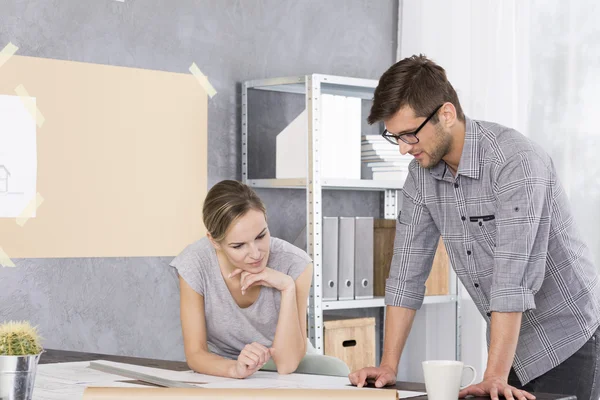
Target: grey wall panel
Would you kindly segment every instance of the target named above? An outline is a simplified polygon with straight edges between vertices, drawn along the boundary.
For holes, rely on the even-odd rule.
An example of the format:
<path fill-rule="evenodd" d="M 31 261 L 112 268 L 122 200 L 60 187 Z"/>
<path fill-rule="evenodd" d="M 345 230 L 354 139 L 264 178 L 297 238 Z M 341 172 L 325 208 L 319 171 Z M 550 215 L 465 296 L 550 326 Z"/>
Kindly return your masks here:
<path fill-rule="evenodd" d="M 3 0 L 0 15 L 0 49 L 10 41 L 20 48 L 16 54 L 187 73 L 192 61 L 206 74 L 218 93 L 209 102 L 208 169 L 210 186 L 221 179 L 240 179 L 240 82 L 244 80 L 314 73 L 334 74 L 377 79 L 394 61 L 397 25 L 397 1 L 245 0 L 127 0 L 123 2 L 111 0 Z M 47 347 L 175 359 L 183 358 L 178 305 L 178 287 L 176 277 L 167 264 L 171 257 L 160 258 L 20 259 L 16 269 L 0 268 L 0 320 L 27 319 L 39 325 Z M 267 203 L 270 227 L 274 235 L 293 241 L 303 227 L 306 216 L 305 192 L 290 190 L 266 191 L 261 193 Z M 379 207 L 378 194 L 329 192 L 324 197 L 323 214 L 370 215 Z M 268 95 L 259 105 L 257 124 L 268 127 L 267 136 L 292 121 L 298 102 L 281 103 L 279 110 L 266 109 L 278 96 Z M 257 167 L 260 174 L 274 167 L 274 154 Z M 363 126 L 376 132 L 378 127 Z"/>
<path fill-rule="evenodd" d="M 167 265 L 172 257 L 135 258 L 88 258 L 24 259 L 14 260 L 16 268 L 0 268 L 0 279 L 2 290 L 0 294 L 0 319 L 27 319 L 37 326 L 44 338 L 43 345 L 48 348 L 54 348 L 115 354 L 138 355 L 170 359 L 183 359 L 179 313 L 178 278 L 175 270 Z"/>

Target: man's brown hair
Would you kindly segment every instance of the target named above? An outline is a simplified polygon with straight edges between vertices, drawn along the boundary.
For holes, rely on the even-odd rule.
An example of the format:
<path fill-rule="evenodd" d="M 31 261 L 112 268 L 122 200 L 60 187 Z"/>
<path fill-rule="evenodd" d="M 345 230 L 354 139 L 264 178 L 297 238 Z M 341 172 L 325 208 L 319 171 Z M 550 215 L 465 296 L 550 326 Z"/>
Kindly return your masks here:
<path fill-rule="evenodd" d="M 446 102 L 452 103 L 456 110 L 458 119 L 464 122 L 465 118 L 456 92 L 448 80 L 444 69 L 423 55 L 413 55 L 394 64 L 382 75 L 375 90 L 373 102 L 368 120 L 370 124 L 389 119 L 403 107 L 408 106 L 413 109 L 416 117 L 426 117 L 438 107 Z M 439 119 L 436 114 L 430 121 L 437 123 Z"/>

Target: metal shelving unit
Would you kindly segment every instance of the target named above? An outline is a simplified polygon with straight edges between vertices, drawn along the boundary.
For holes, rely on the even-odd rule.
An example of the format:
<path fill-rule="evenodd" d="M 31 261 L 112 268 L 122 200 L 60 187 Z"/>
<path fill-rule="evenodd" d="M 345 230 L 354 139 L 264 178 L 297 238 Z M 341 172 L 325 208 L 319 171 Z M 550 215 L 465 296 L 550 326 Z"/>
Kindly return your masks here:
<path fill-rule="evenodd" d="M 385 307 L 384 297 L 375 297 L 371 299 L 325 301 L 322 302 L 324 310 L 340 310 L 349 309 L 366 308 Z M 452 303 L 456 301 L 456 295 L 441 295 L 439 296 L 426 296 L 423 303 L 424 305 L 431 304 Z"/>
<path fill-rule="evenodd" d="M 317 351 L 323 354 L 323 311 L 364 308 L 381 308 L 383 317 L 385 306 L 383 297 L 376 297 L 372 299 L 333 301 L 322 301 L 322 244 L 321 236 L 322 210 L 322 190 L 348 190 L 381 191 L 383 200 L 383 218 L 396 219 L 398 211 L 397 191 L 403 187 L 403 182 L 391 181 L 328 179 L 320 177 L 320 155 L 317 151 L 321 134 L 320 120 L 321 94 L 334 94 L 371 100 L 378 81 L 372 80 L 317 74 L 302 76 L 245 81 L 242 88 L 242 181 L 254 188 L 280 188 L 306 190 L 308 251 L 313 260 L 314 272 L 309 301 L 308 315 L 309 319 L 309 337 Z M 308 165 L 307 178 L 289 179 L 252 179 L 248 174 L 248 89 L 301 94 L 305 95 L 308 118 Z M 460 290 L 457 279 L 456 293 L 445 296 L 427 296 L 423 304 L 454 303 L 456 311 L 456 359 L 460 360 L 461 351 L 460 344 Z"/>
<path fill-rule="evenodd" d="M 352 190 L 375 191 L 398 190 L 402 189 L 403 182 L 378 180 L 354 179 L 321 179 L 321 186 L 323 189 L 338 190 Z M 297 179 L 249 179 L 246 183 L 252 187 L 261 188 L 277 188 L 300 189 L 306 189 L 306 179 L 299 178 Z"/>

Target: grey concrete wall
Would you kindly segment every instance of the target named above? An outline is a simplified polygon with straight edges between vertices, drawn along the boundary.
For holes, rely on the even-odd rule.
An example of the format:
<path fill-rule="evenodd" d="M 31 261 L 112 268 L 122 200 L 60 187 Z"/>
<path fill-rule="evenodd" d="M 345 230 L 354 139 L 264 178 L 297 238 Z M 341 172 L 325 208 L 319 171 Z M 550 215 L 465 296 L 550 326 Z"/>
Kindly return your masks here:
<path fill-rule="evenodd" d="M 208 76 L 218 95 L 209 100 L 209 186 L 225 178 L 240 178 L 240 82 L 250 79 L 317 73 L 333 74 L 376 79 L 394 60 L 397 26 L 397 0 L 364 1 L 354 0 L 218 0 L 126 0 L 122 2 L 111 0 L 3 0 L 0 4 L 0 48 L 10 41 L 19 47 L 18 54 L 22 55 L 187 73 L 192 61 Z M 17 269 L 0 268 L 0 320 L 27 319 L 38 325 L 44 337 L 45 347 L 182 360 L 183 352 L 179 320 L 177 279 L 167 264 L 171 257 L 147 258 L 16 259 Z M 303 191 L 284 190 L 262 191 L 261 195 L 267 204 L 271 231 L 276 236 L 293 241 L 303 227 L 306 215 Z M 375 193 L 330 192 L 324 196 L 324 215 L 378 215 L 379 199 Z M 285 106 L 289 114 L 264 113 L 256 122 L 280 126 L 290 121 L 297 102 L 291 101 Z"/>

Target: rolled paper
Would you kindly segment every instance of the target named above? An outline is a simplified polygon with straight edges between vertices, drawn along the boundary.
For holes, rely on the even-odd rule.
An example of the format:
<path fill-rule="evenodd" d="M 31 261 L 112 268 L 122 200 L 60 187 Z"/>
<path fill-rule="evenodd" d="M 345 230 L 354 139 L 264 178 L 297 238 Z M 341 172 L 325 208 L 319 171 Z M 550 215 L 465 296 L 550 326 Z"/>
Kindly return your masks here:
<path fill-rule="evenodd" d="M 199 388 L 195 389 L 183 388 L 121 388 L 99 387 L 86 387 L 82 400 L 133 399 L 138 398 L 142 399 L 161 400 L 173 399 L 182 400 L 215 399 L 251 400 L 266 399 L 278 399 L 295 400 L 306 399 L 317 400 L 321 399 L 358 400 L 370 399 L 377 400 L 398 400 L 398 392 L 394 389 L 364 389 L 358 390 L 338 389 L 219 389 Z"/>

